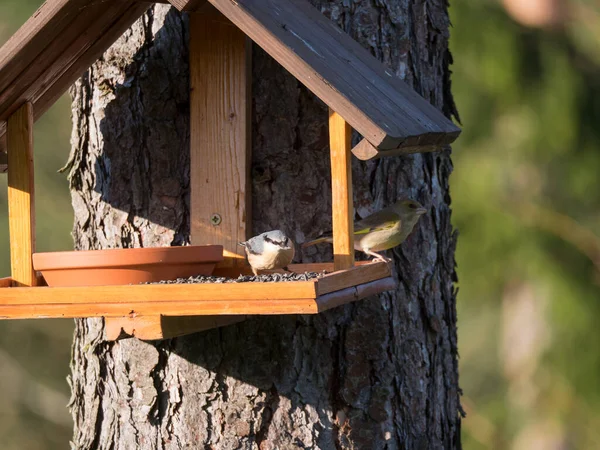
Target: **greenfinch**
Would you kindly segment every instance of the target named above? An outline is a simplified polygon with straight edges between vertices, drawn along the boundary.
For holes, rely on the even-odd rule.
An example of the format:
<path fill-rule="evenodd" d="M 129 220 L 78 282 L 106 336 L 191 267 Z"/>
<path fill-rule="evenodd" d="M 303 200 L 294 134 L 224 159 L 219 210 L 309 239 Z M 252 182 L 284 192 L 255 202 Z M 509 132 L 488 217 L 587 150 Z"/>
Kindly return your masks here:
<path fill-rule="evenodd" d="M 397 247 L 408 237 L 421 216 L 428 211 L 417 201 L 402 199 L 390 206 L 372 214 L 359 221 L 354 223 L 354 249 L 374 257 L 373 261 L 392 261 L 378 252 Z M 332 243 L 334 238 L 329 234 L 303 244 L 302 248 L 325 242 Z"/>

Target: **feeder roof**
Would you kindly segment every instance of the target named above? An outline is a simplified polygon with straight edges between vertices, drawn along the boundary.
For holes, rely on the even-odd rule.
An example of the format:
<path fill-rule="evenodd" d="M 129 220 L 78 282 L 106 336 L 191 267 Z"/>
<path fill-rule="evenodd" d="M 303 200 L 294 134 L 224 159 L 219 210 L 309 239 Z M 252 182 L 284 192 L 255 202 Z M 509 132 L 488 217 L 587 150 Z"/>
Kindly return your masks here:
<path fill-rule="evenodd" d="M 408 152 L 433 150 L 454 141 L 460 132 L 459 128 L 355 41 L 305 0 L 207 0 L 325 103 L 344 118 L 364 139 L 358 147 L 383 153 L 400 149 Z M 47 0 L 0 50 L 0 152 L 4 149 L 7 118 L 26 101 L 33 103 L 34 119 L 38 119 L 101 54 L 153 3 L 134 0 Z M 194 11 L 204 6 L 205 0 L 168 0 L 180 10 Z"/>

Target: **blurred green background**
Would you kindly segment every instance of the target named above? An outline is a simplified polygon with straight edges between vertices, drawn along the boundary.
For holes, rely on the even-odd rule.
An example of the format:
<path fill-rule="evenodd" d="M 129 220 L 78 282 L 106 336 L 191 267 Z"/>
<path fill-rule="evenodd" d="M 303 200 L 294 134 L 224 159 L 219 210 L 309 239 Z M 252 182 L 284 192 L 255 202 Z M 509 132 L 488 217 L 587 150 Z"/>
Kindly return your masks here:
<path fill-rule="evenodd" d="M 73 329 L 73 320 L 30 320 L 26 321 L 0 321 L 0 425 L 0 449 L 5 450 L 41 450 L 68 449 L 72 432 L 72 420 L 67 407 L 70 393 L 66 378 L 69 372 L 70 354 Z M 70 98 L 65 94 L 36 124 L 34 130 L 35 154 L 36 234 L 38 251 L 71 250 L 73 246 L 71 236 L 73 217 L 67 180 L 65 175 L 57 172 L 66 161 L 70 150 Z M 41 4 L 43 0 L 0 0 L 0 46 L 11 36 Z M 3 174 L 0 178 L 0 277 L 10 276 L 9 240 L 7 218 L 7 177 Z"/>
<path fill-rule="evenodd" d="M 468 415 L 463 424 L 464 449 L 600 449 L 600 240 L 600 186 L 596 179 L 600 166 L 600 7 L 592 0 L 453 0 L 451 6 L 451 47 L 455 62 L 452 68 L 453 90 L 464 128 L 453 152 L 455 170 L 451 179 L 454 224 L 460 231 L 457 257 L 459 276 L 459 342 L 463 403 Z M 2 450 L 67 448 L 71 432 L 70 417 L 65 407 L 69 396 L 67 383 L 72 321 L 0 321 L 0 439 Z M 57 170 L 65 163 L 69 150 L 70 122 L 69 98 L 65 95 L 35 126 L 37 251 L 72 249 L 70 234 L 72 217 L 67 181 Z M 5 42 L 39 5 L 41 0 L 0 0 L 0 44 Z M 0 256 L 0 276 L 9 275 L 6 212 L 6 177 L 0 176 Z"/>

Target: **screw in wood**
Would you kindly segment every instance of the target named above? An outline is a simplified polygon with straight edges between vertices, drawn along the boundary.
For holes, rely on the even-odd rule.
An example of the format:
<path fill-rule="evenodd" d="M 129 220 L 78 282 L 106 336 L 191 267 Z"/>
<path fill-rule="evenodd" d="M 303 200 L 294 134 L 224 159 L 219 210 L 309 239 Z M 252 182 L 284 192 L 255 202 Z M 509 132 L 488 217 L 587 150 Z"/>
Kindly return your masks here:
<path fill-rule="evenodd" d="M 213 226 L 219 226 L 222 220 L 220 215 L 216 213 L 212 214 L 212 215 L 210 220 Z"/>

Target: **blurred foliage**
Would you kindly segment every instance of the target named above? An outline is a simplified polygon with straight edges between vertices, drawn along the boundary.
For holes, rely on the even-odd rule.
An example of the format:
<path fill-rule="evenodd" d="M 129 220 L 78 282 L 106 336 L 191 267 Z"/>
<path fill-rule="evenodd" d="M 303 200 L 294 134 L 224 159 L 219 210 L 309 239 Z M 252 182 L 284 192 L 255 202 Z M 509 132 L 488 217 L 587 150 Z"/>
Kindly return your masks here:
<path fill-rule="evenodd" d="M 453 151 L 455 170 L 451 180 L 454 225 L 460 230 L 457 258 L 459 275 L 459 337 L 461 381 L 466 412 L 463 439 L 465 449 L 600 449 L 600 327 L 595 326 L 600 310 L 600 194 L 596 180 L 600 165 L 600 11 L 593 0 L 452 0 L 451 46 L 454 58 L 453 89 L 464 129 Z M 4 450 L 66 448 L 71 434 L 70 418 L 65 407 L 69 393 L 65 378 L 68 372 L 72 321 L 0 321 L 0 376 L 1 402 L 0 441 Z M 70 125 L 69 100 L 65 95 L 35 126 L 37 250 L 44 251 L 71 249 L 72 213 L 66 178 L 57 172 L 68 156 Z M 0 5 L 0 44 L 8 39 L 41 2 L 37 0 L 1 0 Z M 0 214 L 0 276 L 9 275 L 6 213 Z M 529 20 L 523 14 L 560 7 L 551 24 Z M 0 202 L 6 211 L 6 177 L 0 177 Z M 524 5 L 535 7 L 527 13 L 518 9 Z"/>
<path fill-rule="evenodd" d="M 457 258 L 459 277 L 459 337 L 461 386 L 465 396 L 464 449 L 501 448 L 528 449 L 600 449 L 600 348 L 600 327 L 595 326 L 600 310 L 600 202 L 597 174 L 600 169 L 600 11 L 594 2 L 581 0 L 493 1 L 453 0 L 451 6 L 451 48 L 455 62 L 453 68 L 453 91 L 464 129 L 452 153 L 455 169 L 451 181 L 454 225 L 460 230 Z M 552 23 L 534 22 L 535 16 L 548 17 L 553 8 L 561 10 Z M 525 3 L 535 7 L 526 12 Z"/>
<path fill-rule="evenodd" d="M 72 432 L 72 421 L 66 406 L 69 400 L 70 392 L 66 379 L 69 369 L 73 324 L 71 320 L 33 320 L 29 321 L 0 321 L 0 420 L 0 449 L 5 450 L 44 450 L 68 448 Z M 71 232 L 73 217 L 66 176 L 57 172 L 66 161 L 70 148 L 70 99 L 65 94 L 34 126 L 34 152 L 36 205 L 36 251 L 71 250 L 72 246 Z M 0 0 L 0 45 L 4 44 L 18 28 L 41 5 L 41 0 Z M 9 241 L 7 219 L 7 176 L 0 176 L 0 277 L 10 276 Z"/>

